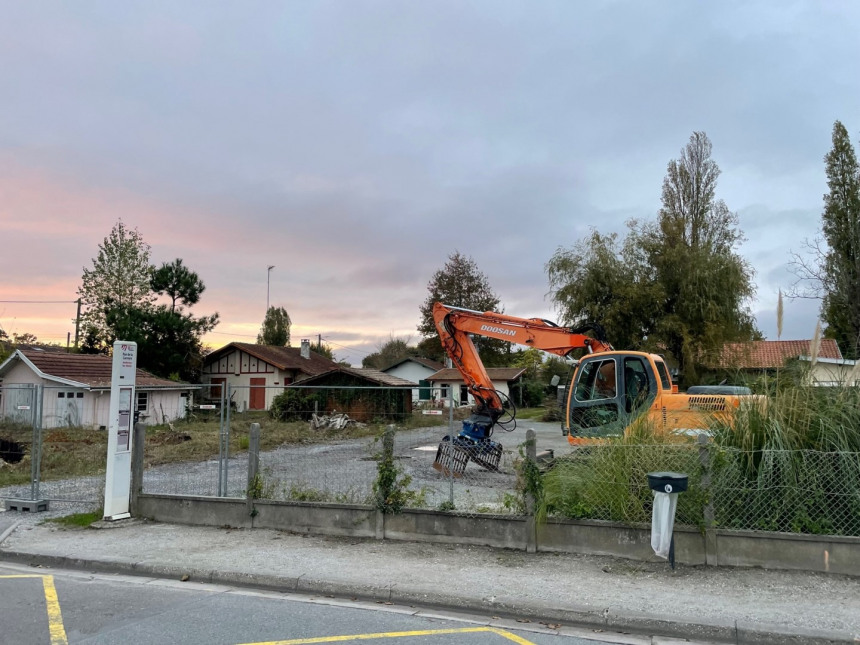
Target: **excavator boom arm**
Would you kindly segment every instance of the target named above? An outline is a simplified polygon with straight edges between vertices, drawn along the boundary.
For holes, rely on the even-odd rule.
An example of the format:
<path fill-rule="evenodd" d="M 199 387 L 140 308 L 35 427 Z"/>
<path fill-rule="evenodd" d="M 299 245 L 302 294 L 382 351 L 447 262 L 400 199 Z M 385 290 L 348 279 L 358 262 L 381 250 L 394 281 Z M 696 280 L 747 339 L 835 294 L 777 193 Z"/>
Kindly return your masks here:
<path fill-rule="evenodd" d="M 599 325 L 590 325 L 575 329 L 560 327 L 549 321 L 537 318 L 526 319 L 493 312 L 480 312 L 437 303 L 433 307 L 434 320 L 444 349 L 463 376 L 483 412 L 495 420 L 500 416 L 503 410 L 503 404 L 491 381 L 471 339 L 470 334 L 503 340 L 563 356 L 577 349 L 585 349 L 590 353 L 613 350 Z M 591 337 L 584 334 L 588 330 L 595 332 L 597 337 Z"/>

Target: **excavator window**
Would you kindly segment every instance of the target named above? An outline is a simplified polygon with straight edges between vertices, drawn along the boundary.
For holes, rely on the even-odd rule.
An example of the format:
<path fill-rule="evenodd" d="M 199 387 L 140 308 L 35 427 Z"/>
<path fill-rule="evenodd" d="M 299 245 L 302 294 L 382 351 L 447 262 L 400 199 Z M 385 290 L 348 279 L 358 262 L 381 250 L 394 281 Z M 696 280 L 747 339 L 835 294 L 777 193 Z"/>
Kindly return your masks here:
<path fill-rule="evenodd" d="M 600 360 L 584 364 L 581 370 L 575 392 L 576 399 L 580 401 L 590 401 L 615 398 L 617 391 L 615 359 Z"/>
<path fill-rule="evenodd" d="M 571 433 L 584 436 L 597 436 L 617 433 L 624 428 L 618 424 L 620 415 L 616 363 L 615 358 L 584 360 L 579 370 L 573 394 L 571 398 L 569 416 Z"/>
<path fill-rule="evenodd" d="M 632 414 L 639 410 L 649 401 L 651 393 L 649 383 L 648 371 L 644 362 L 641 358 L 635 357 L 628 357 L 624 359 L 625 410 L 628 414 Z"/>

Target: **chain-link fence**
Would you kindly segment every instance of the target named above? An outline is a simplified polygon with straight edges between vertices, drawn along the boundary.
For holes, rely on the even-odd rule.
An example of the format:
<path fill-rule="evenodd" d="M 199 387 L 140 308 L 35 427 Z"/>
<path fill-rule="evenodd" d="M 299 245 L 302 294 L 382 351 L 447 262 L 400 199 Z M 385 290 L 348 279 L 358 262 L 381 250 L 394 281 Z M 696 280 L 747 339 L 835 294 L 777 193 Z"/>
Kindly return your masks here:
<path fill-rule="evenodd" d="M 494 442 L 494 463 L 487 463 L 478 452 L 458 471 L 441 467 L 435 458 L 444 437 L 456 436 L 471 409 L 451 404 L 450 389 L 421 388 L 420 394 L 407 387 L 348 386 L 234 387 L 217 383 L 200 393 L 200 402 L 183 422 L 147 429 L 143 492 L 150 493 L 245 497 L 247 490 L 249 431 L 252 422 L 261 425 L 259 467 L 254 494 L 258 498 L 279 500 L 354 503 L 375 503 L 381 466 L 382 436 L 386 430 L 392 433 L 393 464 L 399 489 L 405 491 L 409 507 L 454 509 L 465 513 L 488 512 L 517 512 L 519 506 L 511 501 L 515 497 L 517 446 L 525 436 L 505 437 L 505 448 Z"/>
<path fill-rule="evenodd" d="M 103 428 L 81 425 L 85 415 L 94 415 L 100 401 L 93 395 L 84 400 L 83 393 L 67 386 L 11 385 L 0 389 L 0 411 L 0 498 L 13 499 L 45 500 L 57 502 L 96 503 L 103 499 L 104 479 L 107 450 L 107 435 Z"/>
<path fill-rule="evenodd" d="M 299 386 L 284 388 L 226 388 L 226 399 L 238 403 L 230 407 L 226 417 L 228 455 L 234 456 L 248 449 L 248 429 L 253 422 L 261 423 L 261 454 L 256 496 L 267 499 L 355 503 L 375 503 L 374 483 L 379 479 L 383 432 L 393 432 L 393 456 L 398 486 L 407 493 L 408 505 L 417 508 L 446 508 L 469 512 L 512 512 L 513 505 L 504 506 L 504 499 L 513 495 L 516 478 L 511 449 L 493 468 L 475 462 L 458 474 L 433 467 L 442 438 L 459 432 L 462 421 L 470 412 L 469 407 L 459 407 L 450 400 L 450 389 L 421 388 L 420 397 L 412 389 L 369 386 Z M 241 463 L 229 458 L 227 466 L 225 495 L 242 495 L 246 486 Z M 270 412 L 264 416 L 244 404 L 256 399 L 269 402 Z"/>
<path fill-rule="evenodd" d="M 837 535 L 860 536 L 860 453 L 774 450 L 747 452 L 736 450 L 713 450 L 712 499 L 715 527 L 726 528 Z"/>
<path fill-rule="evenodd" d="M 147 396 L 137 411 L 148 415 L 145 446 L 143 492 L 167 494 L 265 498 L 275 500 L 379 504 L 380 482 L 397 492 L 399 505 L 428 509 L 451 510 L 466 514 L 527 512 L 524 491 L 534 492 L 540 516 L 596 519 L 632 523 L 650 523 L 652 494 L 646 482 L 649 471 L 676 471 L 689 475 L 689 490 L 678 497 L 677 523 L 699 527 L 860 536 L 860 452 L 748 451 L 721 448 L 710 442 L 631 444 L 625 441 L 606 441 L 571 449 L 553 426 L 538 428 L 535 468 L 524 467 L 525 427 L 475 443 L 458 436 L 471 410 L 451 402 L 450 391 L 434 390 L 420 399 L 408 388 L 326 386 L 263 388 L 263 393 L 216 384 L 203 386 L 192 396 L 168 408 L 168 397 Z M 74 425 L 108 408 L 109 394 L 91 403 L 66 387 L 8 386 L 0 390 L 0 498 L 85 502 L 102 502 L 107 436 L 103 424 Z M 259 469 L 250 492 L 248 478 L 251 423 L 261 425 Z M 263 411 L 236 402 L 263 400 Z"/>
<path fill-rule="evenodd" d="M 685 473 L 689 476 L 689 490 L 679 495 L 676 520 L 679 524 L 701 527 L 860 536 L 860 453 L 803 450 L 787 451 L 774 450 L 746 451 L 720 448 L 708 442 L 693 443 L 636 445 L 609 442 L 601 445 L 584 446 L 555 461 L 551 470 L 542 477 L 542 512 L 552 516 L 637 523 L 650 523 L 653 497 L 647 482 L 647 473 L 665 471 Z"/>

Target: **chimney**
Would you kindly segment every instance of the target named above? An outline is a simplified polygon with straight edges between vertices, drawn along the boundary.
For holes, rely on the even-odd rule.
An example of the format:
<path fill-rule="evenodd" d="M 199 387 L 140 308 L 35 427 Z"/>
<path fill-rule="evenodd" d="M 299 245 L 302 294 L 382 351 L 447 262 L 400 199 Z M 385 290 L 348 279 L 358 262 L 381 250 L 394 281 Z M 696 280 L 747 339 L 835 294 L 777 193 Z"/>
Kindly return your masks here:
<path fill-rule="evenodd" d="M 301 339 L 301 347 L 300 354 L 302 358 L 306 359 L 310 359 L 310 343 L 309 339 Z"/>

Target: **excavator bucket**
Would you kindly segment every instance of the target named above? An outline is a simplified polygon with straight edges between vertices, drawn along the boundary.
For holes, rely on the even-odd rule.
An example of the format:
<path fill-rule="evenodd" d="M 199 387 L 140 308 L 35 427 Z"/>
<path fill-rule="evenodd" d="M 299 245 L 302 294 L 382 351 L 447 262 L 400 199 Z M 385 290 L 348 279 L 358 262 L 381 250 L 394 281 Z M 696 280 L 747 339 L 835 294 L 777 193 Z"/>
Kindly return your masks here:
<path fill-rule="evenodd" d="M 441 472 L 446 476 L 462 477 L 470 457 L 469 451 L 451 441 L 451 436 L 445 436 L 438 447 L 435 459 L 433 463 L 433 468 Z"/>

